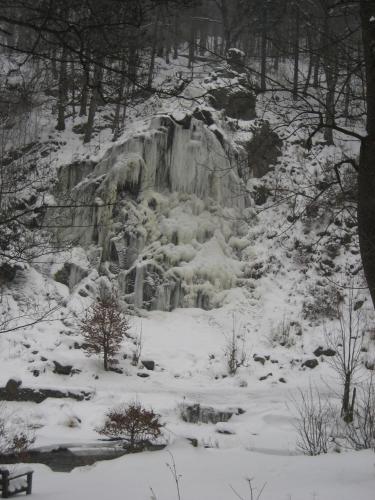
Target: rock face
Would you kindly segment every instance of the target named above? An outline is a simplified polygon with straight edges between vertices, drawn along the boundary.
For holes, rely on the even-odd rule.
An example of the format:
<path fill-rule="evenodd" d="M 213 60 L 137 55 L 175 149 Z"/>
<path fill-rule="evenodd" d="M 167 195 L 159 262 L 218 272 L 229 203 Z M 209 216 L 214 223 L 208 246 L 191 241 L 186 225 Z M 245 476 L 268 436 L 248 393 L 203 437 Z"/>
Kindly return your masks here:
<path fill-rule="evenodd" d="M 9 265 L 11 264 L 5 262 L 0 265 L 0 284 L 4 283 L 8 283 L 13 281 L 16 275 L 18 268 L 18 266 L 14 265 Z"/>
<path fill-rule="evenodd" d="M 88 271 L 82 268 L 76 264 L 69 262 L 65 262 L 63 266 L 60 270 L 56 272 L 55 276 L 55 280 L 67 286 L 72 290 L 80 281 L 88 275 Z"/>

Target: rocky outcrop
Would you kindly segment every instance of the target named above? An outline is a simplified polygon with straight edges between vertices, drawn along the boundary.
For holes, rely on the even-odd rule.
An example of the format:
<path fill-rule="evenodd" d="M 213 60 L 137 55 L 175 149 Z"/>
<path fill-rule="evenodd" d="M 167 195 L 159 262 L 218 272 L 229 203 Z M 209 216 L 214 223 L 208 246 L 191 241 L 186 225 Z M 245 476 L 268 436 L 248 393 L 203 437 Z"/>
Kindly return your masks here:
<path fill-rule="evenodd" d="M 21 269 L 22 268 L 18 265 L 10 264 L 6 262 L 5 262 L 0 265 L 0 284 L 9 283 L 13 281 L 15 279 L 17 271 Z"/>
<path fill-rule="evenodd" d="M 39 403 L 48 398 L 70 398 L 79 401 L 91 399 L 93 393 L 89 391 L 77 390 L 62 390 L 54 388 L 26 388 L 22 387 L 22 381 L 17 379 L 10 379 L 4 388 L 0 388 L 0 401 L 25 401 Z"/>
<path fill-rule="evenodd" d="M 71 290 L 83 279 L 88 276 L 88 270 L 84 269 L 80 266 L 74 263 L 70 262 L 65 262 L 62 268 L 55 273 L 54 277 L 56 281 L 65 285 Z"/>
<path fill-rule="evenodd" d="M 58 194 L 63 193 L 68 193 L 80 182 L 87 176 L 92 173 L 95 167 L 95 162 L 89 160 L 87 161 L 76 161 L 72 163 L 63 165 L 60 168 L 58 174 L 58 182 L 55 188 L 55 192 Z"/>
<path fill-rule="evenodd" d="M 229 118 L 245 120 L 252 120 L 256 118 L 256 98 L 253 93 L 243 87 L 238 85 L 228 84 L 228 87 L 219 87 L 211 90 L 209 102 L 216 110 L 223 110 Z"/>
<path fill-rule="evenodd" d="M 252 177 L 260 178 L 267 174 L 270 170 L 270 167 L 276 163 L 279 156 L 281 155 L 282 141 L 276 132 L 272 131 L 269 122 L 261 120 L 255 122 L 252 128 L 252 136 L 247 140 L 243 141 L 239 141 L 239 143 L 244 149 L 246 153 L 246 161 L 241 170 L 241 176 L 246 180 Z"/>

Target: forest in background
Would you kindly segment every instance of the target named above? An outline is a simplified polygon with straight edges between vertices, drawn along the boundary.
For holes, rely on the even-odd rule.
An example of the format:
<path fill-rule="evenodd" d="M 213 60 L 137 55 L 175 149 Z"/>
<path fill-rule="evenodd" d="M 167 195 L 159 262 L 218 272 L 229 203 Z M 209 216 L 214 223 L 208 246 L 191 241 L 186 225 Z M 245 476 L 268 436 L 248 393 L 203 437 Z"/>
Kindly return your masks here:
<path fill-rule="evenodd" d="M 362 262 L 372 298 L 375 303 L 375 202 L 374 198 L 375 172 L 373 161 L 375 144 L 374 7 L 372 1 L 324 0 L 168 0 L 164 1 L 108 0 L 62 1 L 0 0 L 0 31 L 3 56 L 7 59 L 7 70 L 1 79 L 0 107 L 3 135 L 2 181 L 0 191 L 1 212 L 2 258 L 6 261 L 28 260 L 34 247 L 30 239 L 26 242 L 20 236 L 27 217 L 37 223 L 37 216 L 49 206 L 25 211 L 15 200 L 25 185 L 25 170 L 30 169 L 30 165 L 14 168 L 14 159 L 8 149 L 7 132 L 13 128 L 16 118 L 42 104 L 42 96 L 53 99 L 52 111 L 59 132 L 65 129 L 67 119 L 86 118 L 80 130 L 84 143 L 89 143 L 98 126 L 95 120 L 98 110 L 105 106 L 110 110 L 106 125 L 111 127 L 114 141 L 118 138 L 126 124 L 127 110 L 138 102 L 156 94 L 162 98 L 181 96 L 184 90 L 199 72 L 200 63 L 208 58 L 225 61 L 229 53 L 237 59 L 237 69 L 246 74 L 246 85 L 254 94 L 267 97 L 287 126 L 293 125 L 304 132 L 304 145 L 308 150 L 321 132 L 326 145 L 334 144 L 336 138 L 348 137 L 361 143 L 361 156 L 345 155 L 333 168 L 340 184 L 340 168 L 349 164 L 358 174 L 358 222 Z M 163 58 L 168 65 L 179 57 L 185 58 L 187 71 L 178 71 L 170 82 L 158 81 L 157 61 Z M 28 147 L 27 140 L 17 146 Z"/>

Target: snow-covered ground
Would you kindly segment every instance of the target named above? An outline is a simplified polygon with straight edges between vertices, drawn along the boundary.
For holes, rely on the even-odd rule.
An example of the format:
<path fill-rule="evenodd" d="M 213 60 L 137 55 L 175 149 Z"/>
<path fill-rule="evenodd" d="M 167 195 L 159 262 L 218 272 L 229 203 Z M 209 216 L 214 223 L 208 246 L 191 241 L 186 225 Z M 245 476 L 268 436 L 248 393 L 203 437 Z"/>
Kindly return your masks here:
<path fill-rule="evenodd" d="M 166 464 L 172 464 L 171 451 L 180 476 L 181 499 L 212 500 L 236 498 L 231 486 L 245 498 L 250 498 L 246 478 L 251 478 L 254 487 L 259 488 L 267 483 L 261 498 L 273 500 L 282 499 L 352 499 L 371 500 L 375 485 L 375 457 L 372 451 L 358 452 L 332 448 L 327 456 L 309 457 L 301 455 L 296 446 L 294 399 L 298 398 L 298 389 L 307 390 L 310 383 L 320 388 L 322 394 L 336 404 L 337 381 L 327 361 L 323 361 L 313 370 L 301 367 L 301 360 L 307 358 L 302 348 L 273 348 L 261 331 L 258 335 L 251 331 L 251 313 L 247 317 L 246 339 L 249 362 L 233 377 L 227 376 L 225 352 L 226 336 L 231 333 L 234 309 L 240 309 L 240 293 L 230 305 L 214 311 L 183 310 L 151 313 L 148 318 L 134 319 L 132 328 L 139 331 L 141 324 L 144 345 L 142 359 L 154 359 L 158 365 L 148 378 L 139 378 L 136 373 L 146 373 L 145 369 L 132 367 L 127 359 L 119 363 L 125 370 L 125 374 L 105 373 L 98 358 L 85 358 L 81 350 L 69 349 L 77 337 L 61 335 L 48 324 L 29 335 L 22 334 L 22 340 L 29 348 L 21 348 L 21 342 L 14 341 L 18 348 L 18 357 L 3 353 L 1 383 L 11 376 L 21 376 L 24 386 L 60 387 L 95 389 L 93 400 L 81 402 L 48 399 L 41 403 L 9 403 L 7 411 L 15 422 L 22 420 L 35 429 L 37 439 L 34 447 L 62 444 L 95 442 L 100 436 L 95 429 L 101 425 L 108 408 L 136 400 L 160 413 L 165 427 L 162 440 L 168 444 L 166 450 L 137 454 L 75 470 L 68 474 L 51 472 L 46 466 L 35 466 L 34 496 L 48 499 L 69 498 L 112 499 L 129 498 L 142 500 L 151 498 L 150 486 L 158 499 L 178 499 L 172 474 Z M 220 409 L 245 410 L 225 423 L 211 424 L 188 424 L 181 419 L 181 408 L 191 402 Z M 46 372 L 35 378 L 25 366 L 35 367 L 39 363 L 31 359 L 43 357 L 71 363 L 83 372 L 70 377 L 54 374 L 45 362 Z M 255 353 L 271 357 L 264 365 L 251 359 Z M 198 448 L 193 448 L 189 439 L 198 440 Z M 262 382 L 259 378 L 270 373 L 270 377 Z"/>
<path fill-rule="evenodd" d="M 311 457 L 300 456 L 294 457 L 259 453 L 238 449 L 194 449 L 183 443 L 177 443 L 169 449 L 173 456 L 179 477 L 181 500 L 234 500 L 240 496 L 245 499 L 251 499 L 247 478 L 252 479 L 255 499 L 265 483 L 263 492 L 259 498 L 263 500 L 350 500 L 354 498 L 361 500 L 372 500 L 374 490 L 374 457 L 372 452 L 349 453 Z M 60 473 L 53 473 L 44 466 L 35 466 L 35 478 L 33 494 L 36 498 L 51 500 L 63 499 L 118 500 L 129 498 L 133 500 L 178 500 L 175 482 L 168 465 L 172 465 L 172 457 L 165 451 L 158 452 L 137 454 L 74 471 L 68 475 Z"/>

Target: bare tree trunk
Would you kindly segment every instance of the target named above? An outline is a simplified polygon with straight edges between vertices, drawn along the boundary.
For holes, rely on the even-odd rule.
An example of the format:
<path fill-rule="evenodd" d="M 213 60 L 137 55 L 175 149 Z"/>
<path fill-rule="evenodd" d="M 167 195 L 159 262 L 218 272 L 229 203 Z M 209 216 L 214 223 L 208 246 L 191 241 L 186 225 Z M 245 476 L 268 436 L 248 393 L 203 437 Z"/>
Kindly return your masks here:
<path fill-rule="evenodd" d="M 115 113 L 112 128 L 113 137 L 113 141 L 116 141 L 119 135 L 120 129 L 120 115 L 121 107 L 123 102 L 125 85 L 126 79 L 125 71 L 126 63 L 124 56 L 121 63 L 121 75 L 119 85 L 117 102 L 116 103 Z"/>
<path fill-rule="evenodd" d="M 358 221 L 359 236 L 361 257 L 364 271 L 374 307 L 375 307 L 375 195 L 375 166 L 374 162 L 375 156 L 375 52 L 373 49 L 375 45 L 375 24 L 373 20 L 375 16 L 375 6 L 373 0 L 360 0 L 360 8 L 363 40 L 365 57 L 366 77 L 367 128 L 367 136 L 362 142 L 359 168 Z"/>
<path fill-rule="evenodd" d="M 177 12 L 174 16 L 173 37 L 173 59 L 177 59 L 178 57 L 178 49 L 179 35 L 178 31 L 179 27 L 179 18 Z"/>
<path fill-rule="evenodd" d="M 96 113 L 100 96 L 100 90 L 102 79 L 103 70 L 101 64 L 103 59 L 100 59 L 97 65 L 95 65 L 93 81 L 93 86 L 88 115 L 84 139 L 84 143 L 90 142 L 92 135 L 93 127 Z"/>
<path fill-rule="evenodd" d="M 158 36 L 159 14 L 159 10 L 158 8 L 156 15 L 154 23 L 154 27 L 153 31 L 152 42 L 151 53 L 149 71 L 148 76 L 148 80 L 147 84 L 150 89 L 152 86 L 154 74 L 155 66 L 155 61 L 158 44 Z"/>
<path fill-rule="evenodd" d="M 134 96 L 136 89 L 138 74 L 138 68 L 139 56 L 137 48 L 135 43 L 131 43 L 129 48 L 128 79 L 130 86 L 130 93 L 131 97 L 135 97 Z"/>
<path fill-rule="evenodd" d="M 298 92 L 299 70 L 299 49 L 300 27 L 300 10 L 298 5 L 296 3 L 295 8 L 295 18 L 294 41 L 294 68 L 293 91 L 293 100 L 297 100 L 298 96 Z"/>
<path fill-rule="evenodd" d="M 57 106 L 58 110 L 58 116 L 57 121 L 56 130 L 61 131 L 65 130 L 65 114 L 67 99 L 67 49 L 64 44 L 61 57 L 60 70 L 59 82 L 58 93 L 58 102 Z"/>
<path fill-rule="evenodd" d="M 76 101 L 75 103 L 76 95 L 76 91 L 75 72 L 75 66 L 74 61 L 71 62 L 70 73 L 71 82 L 72 102 L 72 114 L 73 120 L 75 119 L 76 115 Z"/>
<path fill-rule="evenodd" d="M 277 73 L 279 70 L 280 56 L 280 52 L 279 47 L 276 41 L 273 41 L 272 46 L 274 61 L 273 67 L 275 72 Z"/>
<path fill-rule="evenodd" d="M 195 61 L 195 55 L 196 33 L 196 29 L 194 16 L 195 12 L 193 10 L 191 14 L 190 28 L 189 45 L 188 66 L 189 68 L 193 68 Z"/>
<path fill-rule="evenodd" d="M 335 116 L 336 112 L 335 107 L 335 95 L 338 76 L 337 58 L 337 54 L 333 43 L 335 39 L 334 33 L 331 25 L 334 21 L 330 16 L 329 10 L 327 9 L 324 14 L 325 15 L 324 22 L 323 51 L 323 66 L 326 78 L 326 84 L 325 121 L 327 126 L 324 131 L 324 137 L 328 145 L 334 145 L 333 134 L 333 127 L 335 123 Z"/>
<path fill-rule="evenodd" d="M 222 55 L 225 55 L 227 52 L 231 47 L 231 29 L 229 19 L 228 7 L 227 0 L 221 0 L 220 4 L 220 8 L 222 17 L 223 33 L 223 51 Z"/>
<path fill-rule="evenodd" d="M 319 87 L 320 64 L 320 55 L 318 49 L 320 42 L 318 38 L 318 42 L 314 44 L 314 61 L 313 82 L 313 88 L 316 89 Z"/>
<path fill-rule="evenodd" d="M 166 32 L 165 41 L 165 60 L 167 64 L 170 64 L 170 56 L 172 49 L 172 29 L 170 21 L 166 15 L 165 20 L 166 29 L 165 27 Z"/>
<path fill-rule="evenodd" d="M 351 70 L 349 66 L 348 68 L 348 73 L 347 82 L 345 86 L 345 97 L 344 108 L 345 124 L 348 125 L 349 118 L 350 100 L 352 92 L 351 91 L 351 77 L 350 72 Z"/>
<path fill-rule="evenodd" d="M 261 44 L 261 81 L 260 86 L 263 93 L 266 89 L 267 63 L 267 29 L 268 19 L 267 6 L 263 3 L 262 10 L 262 21 Z"/>
<path fill-rule="evenodd" d="M 86 116 L 87 112 L 88 97 L 90 78 L 90 68 L 87 62 L 84 66 L 83 71 L 83 79 L 81 92 L 79 116 Z"/>
<path fill-rule="evenodd" d="M 335 92 L 337 79 L 335 75 L 331 74 L 331 69 L 326 69 L 327 85 L 327 89 L 325 107 L 325 118 L 326 126 L 324 130 L 324 138 L 328 145 L 334 145 L 333 131 L 333 127 L 335 123 L 335 116 L 336 112 L 335 107 Z"/>
<path fill-rule="evenodd" d="M 347 421 L 348 416 L 350 408 L 350 404 L 351 382 L 351 378 L 350 374 L 346 374 L 345 376 L 344 387 L 344 391 L 343 395 L 342 404 L 341 415 L 344 420 Z"/>
<path fill-rule="evenodd" d="M 308 71 L 305 82 L 303 91 L 303 95 L 307 95 L 309 87 L 310 87 L 311 80 L 314 63 L 314 50 L 312 41 L 311 32 L 309 28 L 307 28 L 307 39 L 308 43 L 309 59 L 309 64 Z"/>
<path fill-rule="evenodd" d="M 207 21 L 201 19 L 200 24 L 200 37 L 199 48 L 199 52 L 201 56 L 204 56 L 208 46 L 208 30 Z"/>
<path fill-rule="evenodd" d="M 55 48 L 52 49 L 51 65 L 52 75 L 55 80 L 58 78 L 59 73 L 58 73 L 56 57 L 56 53 L 57 49 Z"/>
<path fill-rule="evenodd" d="M 107 371 L 108 371 L 108 350 L 106 346 L 105 346 L 103 350 L 104 366 L 104 370 Z"/>

